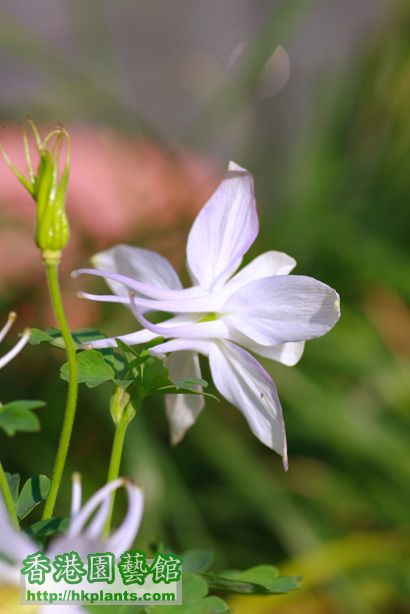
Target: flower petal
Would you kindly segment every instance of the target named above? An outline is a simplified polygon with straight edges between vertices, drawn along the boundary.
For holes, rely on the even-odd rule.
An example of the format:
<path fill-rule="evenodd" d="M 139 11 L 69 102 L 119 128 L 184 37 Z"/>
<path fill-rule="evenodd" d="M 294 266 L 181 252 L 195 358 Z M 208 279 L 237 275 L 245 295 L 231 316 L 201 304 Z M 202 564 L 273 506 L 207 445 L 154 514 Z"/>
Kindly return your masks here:
<path fill-rule="evenodd" d="M 199 321 L 197 314 L 187 315 L 180 315 L 173 318 L 160 324 L 155 324 L 146 319 L 142 313 L 134 294 L 130 292 L 130 305 L 135 316 L 141 325 L 160 336 L 167 337 L 182 337 L 186 339 L 201 339 L 224 338 L 229 336 L 229 329 L 222 319 L 207 321 Z"/>
<path fill-rule="evenodd" d="M 256 344 L 252 344 L 246 345 L 247 349 L 258 355 L 281 363 L 287 366 L 293 366 L 297 364 L 301 358 L 304 350 L 305 342 L 301 341 L 302 342 L 290 342 L 273 346 L 264 346 Z"/>
<path fill-rule="evenodd" d="M 136 280 L 156 287 L 170 289 L 182 289 L 182 285 L 177 274 L 172 266 L 167 259 L 151 250 L 134 247 L 127 245 L 121 244 L 108 250 L 99 253 L 94 256 L 92 261 L 96 268 L 118 273 Z M 123 285 L 111 280 L 106 279 L 108 284 L 114 293 L 123 296 L 128 296 L 128 289 Z"/>
<path fill-rule="evenodd" d="M 202 300 L 206 295 L 205 291 L 197 286 L 184 289 L 169 289 L 144 283 L 131 277 L 107 270 L 88 268 L 75 270 L 70 275 L 75 279 L 82 275 L 89 275 L 104 278 L 107 283 L 113 282 L 117 285 L 122 286 L 139 294 L 150 297 L 156 300 L 146 300 L 139 299 L 140 305 L 159 310 L 169 310 L 174 311 L 174 309 L 170 309 L 166 303 L 168 301 L 177 305 L 175 311 L 179 311 L 178 306 L 183 306 L 188 301 L 192 299 L 198 299 Z M 187 308 L 185 307 L 184 311 L 191 311 L 191 305 Z M 201 311 L 208 309 L 204 308 Z"/>
<path fill-rule="evenodd" d="M 87 523 L 96 509 L 97 509 L 103 504 L 105 500 L 110 499 L 112 492 L 124 485 L 124 481 L 121 477 L 111 482 L 110 482 L 96 492 L 87 502 L 82 508 L 71 520 L 70 526 L 68 530 L 67 535 L 71 537 L 80 535 L 85 528 Z"/>
<path fill-rule="evenodd" d="M 71 520 L 70 526 L 66 534 L 51 541 L 48 551 L 49 555 L 63 551 L 76 550 L 82 557 L 91 552 L 96 552 L 103 548 L 118 555 L 133 543 L 139 528 L 142 517 L 144 499 L 142 490 L 127 480 L 120 478 L 107 484 L 93 495 L 83 507 Z M 120 527 L 104 542 L 102 533 L 106 518 L 110 508 L 110 500 L 112 492 L 122 486 L 126 488 L 128 496 L 128 511 L 124 520 Z M 94 518 L 91 517 L 96 512 Z"/>
<path fill-rule="evenodd" d="M 177 352 L 186 350 L 196 352 L 208 356 L 212 345 L 212 341 L 207 340 L 185 339 L 173 339 L 150 348 L 149 353 L 156 356 L 163 355 L 172 352 Z"/>
<path fill-rule="evenodd" d="M 27 555 L 36 551 L 37 545 L 31 540 L 27 536 L 24 532 L 20 532 L 15 529 L 10 522 L 9 517 L 3 502 L 2 496 L 0 494 L 0 559 L 2 555 L 14 562 L 23 560 Z"/>
<path fill-rule="evenodd" d="M 142 518 L 144 506 L 144 497 L 142 489 L 138 487 L 130 481 L 126 481 L 125 485 L 128 496 L 128 510 L 126 516 L 121 525 L 108 539 L 106 543 L 106 547 L 109 551 L 114 553 L 117 557 L 130 547 L 133 543 L 138 532 Z"/>
<path fill-rule="evenodd" d="M 194 283 L 198 283 L 205 289 L 214 289 L 221 286 L 233 273 L 239 266 L 243 256 L 252 244 L 257 236 L 259 227 L 252 175 L 236 164 L 230 161 L 227 173 L 217 189 L 199 213 L 190 231 L 187 246 L 187 254 L 188 266 Z"/>
<path fill-rule="evenodd" d="M 204 400 L 202 396 L 198 395 L 172 394 L 174 395 L 166 395 L 166 412 L 170 424 L 171 434 L 171 442 L 174 446 L 182 440 L 186 432 L 194 423 L 204 407 Z M 171 380 L 175 382 L 184 378 L 191 377 L 200 378 L 201 376 L 198 354 L 188 351 L 180 351 L 172 354 L 168 359 L 166 363 L 170 374 Z M 196 391 L 202 391 L 201 386 L 195 386 Z"/>
<path fill-rule="evenodd" d="M 0 369 L 7 365 L 10 362 L 19 354 L 28 342 L 30 337 L 30 330 L 26 329 L 19 340 L 12 349 L 0 358 Z"/>
<path fill-rule="evenodd" d="M 118 346 L 116 339 L 123 341 L 126 345 L 134 345 L 143 344 L 148 342 L 157 337 L 158 335 L 146 329 L 143 329 L 129 334 L 123 335 L 119 335 L 112 338 L 100 339 L 92 341 L 88 341 L 82 345 L 86 348 L 91 348 L 95 349 L 111 347 L 117 348 Z"/>
<path fill-rule="evenodd" d="M 286 275 L 290 273 L 296 265 L 296 260 L 282 252 L 274 251 L 269 251 L 260 255 L 253 260 L 246 266 L 237 273 L 225 284 L 224 291 L 230 295 L 243 286 L 255 280 L 276 275 Z"/>
<path fill-rule="evenodd" d="M 225 304 L 223 310 L 229 314 L 223 318 L 229 326 L 250 338 L 255 343 L 267 346 L 272 346 L 292 341 L 303 341 L 321 336 L 333 327 L 339 318 L 340 314 L 339 297 L 335 290 L 323 283 L 309 277 L 301 276 L 274 276 L 252 282 L 244 286 L 232 295 Z"/>
<path fill-rule="evenodd" d="M 81 475 L 78 473 L 74 473 L 72 477 L 72 485 L 71 508 L 71 517 L 73 517 L 80 511 L 82 502 L 82 490 Z"/>
<path fill-rule="evenodd" d="M 246 351 L 230 342 L 225 341 L 213 344 L 209 356 L 211 372 L 216 387 L 224 397 L 242 412 L 255 436 L 264 444 L 277 452 L 282 456 L 285 469 L 287 469 L 287 451 L 285 431 L 282 410 L 275 386 L 269 375 L 255 359 Z"/>

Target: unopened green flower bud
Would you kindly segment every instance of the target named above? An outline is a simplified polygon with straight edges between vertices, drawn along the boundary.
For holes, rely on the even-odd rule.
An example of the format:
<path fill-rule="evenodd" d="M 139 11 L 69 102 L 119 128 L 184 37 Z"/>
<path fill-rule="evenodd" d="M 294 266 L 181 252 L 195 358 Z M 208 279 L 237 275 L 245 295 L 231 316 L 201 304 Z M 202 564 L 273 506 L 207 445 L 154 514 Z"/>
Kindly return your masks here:
<path fill-rule="evenodd" d="M 31 195 L 37 205 L 37 216 L 35 238 L 37 245 L 43 253 L 44 258 L 48 260 L 59 260 L 61 250 L 67 245 L 69 238 L 69 225 L 65 209 L 66 194 L 68 185 L 70 161 L 70 138 L 68 133 L 63 127 L 58 127 L 50 132 L 42 141 L 34 123 L 29 119 L 29 125 L 33 133 L 39 157 L 37 172 L 34 171 L 31 159 L 30 148 L 27 137 L 23 130 L 23 135 L 28 178 L 11 162 L 3 148 L 2 153 L 7 163 L 17 178 Z M 60 172 L 60 161 L 66 144 L 64 169 Z"/>

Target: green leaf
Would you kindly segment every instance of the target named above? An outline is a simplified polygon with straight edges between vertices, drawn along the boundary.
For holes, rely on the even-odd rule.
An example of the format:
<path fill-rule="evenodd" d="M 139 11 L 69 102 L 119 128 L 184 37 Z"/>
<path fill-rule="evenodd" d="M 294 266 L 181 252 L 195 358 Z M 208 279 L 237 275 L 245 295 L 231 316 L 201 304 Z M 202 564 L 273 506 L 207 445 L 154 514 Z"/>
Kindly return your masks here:
<path fill-rule="evenodd" d="M 41 343 L 47 343 L 55 347 L 62 349 L 64 349 L 65 345 L 60 332 L 57 328 L 53 327 L 45 331 L 37 328 L 32 328 L 29 342 L 33 345 L 37 345 Z M 84 328 L 77 331 L 72 331 L 72 337 L 73 337 L 76 349 L 81 349 L 82 344 L 98 339 L 103 339 L 106 337 L 97 330 L 93 328 Z"/>
<path fill-rule="evenodd" d="M 183 605 L 173 606 L 172 612 L 176 614 L 220 614 L 230 612 L 229 608 L 225 602 L 218 597 L 212 596 L 208 596 L 208 587 L 206 581 L 200 576 L 196 574 L 184 572 L 182 582 Z M 162 606 L 150 607 L 146 610 L 151 614 L 165 614 L 169 611 L 168 606 Z"/>
<path fill-rule="evenodd" d="M 53 536 L 58 535 L 65 533 L 69 526 L 70 520 L 69 518 L 57 517 L 53 517 L 46 520 L 42 520 L 38 521 L 27 527 L 26 532 L 31 536 L 35 538 L 41 538 Z"/>
<path fill-rule="evenodd" d="M 38 475 L 40 476 L 35 476 L 26 481 L 18 498 L 16 509 L 18 517 L 21 520 L 25 518 L 35 507 L 46 499 L 50 485 L 50 481 L 48 477 L 44 475 Z"/>
<path fill-rule="evenodd" d="M 115 376 L 115 373 L 113 369 L 104 359 L 103 355 L 99 352 L 95 350 L 86 350 L 77 354 L 78 373 L 79 383 L 85 383 L 88 387 L 92 388 L 108 381 L 114 380 Z M 65 381 L 69 380 L 68 362 L 61 367 L 60 374 Z"/>
<path fill-rule="evenodd" d="M 128 359 L 129 357 L 131 360 L 136 358 L 140 359 L 140 354 L 135 348 L 135 347 L 127 345 L 123 341 L 118 338 L 115 339 L 115 340 L 119 349 L 123 352 L 124 356 Z"/>
<path fill-rule="evenodd" d="M 42 330 L 37 328 L 31 328 L 30 334 L 29 343 L 33 345 L 37 345 L 41 343 L 45 343 L 54 344 L 55 340 L 61 337 L 60 333 L 57 328 L 52 328 L 47 331 Z"/>
<path fill-rule="evenodd" d="M 27 432 L 31 432 L 40 430 L 40 422 L 38 418 L 32 411 L 46 405 L 43 401 L 38 401 L 22 400 L 20 401 L 14 401 L 0 406 L 0 427 L 10 436 L 14 436 L 18 431 Z"/>
<path fill-rule="evenodd" d="M 153 391 L 153 392 L 163 394 L 177 394 L 196 395 L 200 395 L 205 397 L 210 398 L 219 402 L 219 398 L 213 394 L 202 391 L 193 390 L 192 388 L 179 388 L 175 386 L 172 382 L 170 385 L 164 386 Z"/>
<path fill-rule="evenodd" d="M 200 605 L 198 610 L 198 614 L 220 614 L 232 612 L 229 607 L 228 604 L 219 597 L 215 596 L 209 596 L 204 599 Z"/>
<path fill-rule="evenodd" d="M 190 572 L 195 573 L 207 571 L 210 567 L 215 557 L 214 553 L 212 551 L 200 549 L 192 549 L 183 553 L 181 556 L 183 560 L 183 568 L 185 572 Z"/>
<path fill-rule="evenodd" d="M 192 387 L 200 386 L 204 388 L 208 387 L 208 382 L 201 378 L 188 377 L 190 378 L 186 378 L 179 380 L 175 380 L 174 383 L 177 388 L 184 388 L 186 389 Z"/>
<path fill-rule="evenodd" d="M 169 377 L 169 374 L 163 360 L 153 357 L 148 357 L 141 368 L 141 384 L 144 392 L 144 396 L 148 396 L 154 392 L 162 389 L 171 385 L 173 385 Z"/>
<path fill-rule="evenodd" d="M 280 577 L 277 568 L 267 565 L 260 565 L 243 571 L 229 570 L 217 574 L 211 573 L 203 574 L 209 585 L 214 589 L 223 591 L 229 593 L 256 594 L 283 594 L 298 589 L 300 585 L 299 578 L 286 576 Z"/>
<path fill-rule="evenodd" d="M 15 505 L 17 504 L 20 482 L 20 475 L 18 474 L 14 474 L 6 473 L 6 477 L 12 498 Z"/>

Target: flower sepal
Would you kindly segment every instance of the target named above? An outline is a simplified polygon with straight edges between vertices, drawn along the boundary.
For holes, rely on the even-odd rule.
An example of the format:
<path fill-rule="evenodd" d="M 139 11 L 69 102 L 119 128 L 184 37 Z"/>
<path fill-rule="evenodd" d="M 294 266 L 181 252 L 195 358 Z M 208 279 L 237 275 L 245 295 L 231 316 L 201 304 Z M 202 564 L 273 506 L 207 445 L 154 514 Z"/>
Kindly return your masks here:
<path fill-rule="evenodd" d="M 35 235 L 36 244 L 43 253 L 43 257 L 49 264 L 60 260 L 60 252 L 67 244 L 69 240 L 69 224 L 65 209 L 65 205 L 69 176 L 71 148 L 69 134 L 63 127 L 59 126 L 49 132 L 42 141 L 38 129 L 32 120 L 27 120 L 34 137 L 35 147 L 38 158 L 37 171 L 34 170 L 28 139 L 24 130 L 23 137 L 28 178 L 12 162 L 3 148 L 1 148 L 4 159 L 16 177 L 32 197 L 36 204 L 37 210 L 36 228 Z M 63 154 L 65 156 L 62 171 L 60 169 Z"/>

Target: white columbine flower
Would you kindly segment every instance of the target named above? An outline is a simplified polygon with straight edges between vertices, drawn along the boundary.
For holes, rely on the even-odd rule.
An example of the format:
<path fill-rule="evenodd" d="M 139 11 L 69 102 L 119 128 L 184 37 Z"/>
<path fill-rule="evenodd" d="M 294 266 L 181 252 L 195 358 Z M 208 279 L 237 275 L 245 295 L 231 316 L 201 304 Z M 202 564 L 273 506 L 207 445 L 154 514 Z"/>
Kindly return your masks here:
<path fill-rule="evenodd" d="M 84 560 L 88 554 L 98 552 L 113 552 L 117 558 L 133 544 L 141 522 L 144 502 L 142 490 L 130 481 L 120 478 L 107 484 L 93 495 L 83 507 L 80 477 L 74 475 L 70 524 L 66 533 L 51 540 L 45 554 L 52 559 L 55 555 L 73 551 L 77 552 Z M 13 609 L 13 605 L 17 606 L 19 599 L 20 573 L 22 562 L 28 555 L 38 551 L 40 547 L 23 532 L 19 532 L 11 525 L 5 508 L 0 497 L 0 612 L 3 605 L 8 607 L 7 612 L 20 611 Z M 107 538 L 103 538 L 103 529 L 110 507 L 111 493 L 124 485 L 128 495 L 128 511 L 120 527 Z M 60 608 L 73 614 L 81 614 L 86 611 L 74 605 L 68 606 L 43 606 L 39 609 L 35 608 L 39 613 L 59 612 Z M 31 612 L 30 606 L 25 606 L 24 611 Z"/>
<path fill-rule="evenodd" d="M 29 339 L 30 335 L 30 329 L 25 329 L 20 339 L 12 349 L 0 358 L 0 369 L 9 363 L 24 347 L 27 343 Z M 4 339 L 9 331 L 13 325 L 17 317 L 15 312 L 11 312 L 6 323 L 0 331 L 0 343 Z"/>
<path fill-rule="evenodd" d="M 189 234 L 187 246 L 187 263 L 193 286 L 185 290 L 169 261 L 149 250 L 121 245 L 100 253 L 92 260 L 97 269 L 81 269 L 72 275 L 89 274 L 104 277 L 115 295 L 79 294 L 88 299 L 122 303 L 130 306 L 144 329 L 118 338 L 130 345 L 144 343 L 160 335 L 167 340 L 150 351 L 156 354 L 171 354 L 168 363 L 172 379 L 180 379 L 187 376 L 200 376 L 198 353 L 208 356 L 213 380 L 218 391 L 243 413 L 253 433 L 266 445 L 282 455 L 285 469 L 287 465 L 286 440 L 281 406 L 273 380 L 252 354 L 279 361 L 290 366 L 296 364 L 303 353 L 304 341 L 321 336 L 334 326 L 340 315 L 338 294 L 332 288 L 310 277 L 288 275 L 297 263 L 285 253 L 270 251 L 262 254 L 237 273 L 243 257 L 256 238 L 259 229 L 252 175 L 231 161 L 223 181 L 198 215 Z M 196 419 L 203 406 L 202 397 L 177 395 L 167 398 L 167 412 L 171 425 L 172 441 L 177 443 Z M 146 317 L 146 313 L 153 310 L 174 313 L 173 317 L 155 326 Z M 114 338 L 91 342 L 93 348 L 115 347 L 117 342 Z"/>

